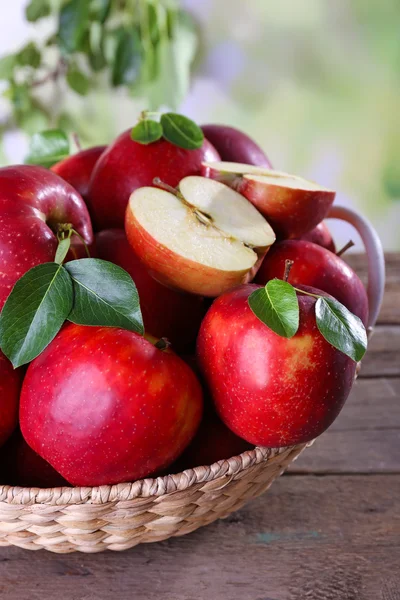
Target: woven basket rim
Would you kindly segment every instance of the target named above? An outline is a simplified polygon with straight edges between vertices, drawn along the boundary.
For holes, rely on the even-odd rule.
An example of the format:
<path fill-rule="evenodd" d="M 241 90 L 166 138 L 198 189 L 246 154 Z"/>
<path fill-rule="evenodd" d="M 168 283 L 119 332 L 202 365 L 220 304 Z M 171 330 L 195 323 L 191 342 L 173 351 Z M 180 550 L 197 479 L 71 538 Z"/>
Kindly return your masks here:
<path fill-rule="evenodd" d="M 109 486 L 87 487 L 31 488 L 16 486 L 0 485 L 0 502 L 15 505 L 31 505 L 35 504 L 60 505 L 93 504 L 106 504 L 110 502 L 130 501 L 141 498 L 160 497 L 165 495 L 183 491 L 194 485 L 207 483 L 224 476 L 234 476 L 246 469 L 265 461 L 271 462 L 284 452 L 295 450 L 306 447 L 311 443 L 278 448 L 256 447 L 236 456 L 218 461 L 209 466 L 201 466 L 190 468 L 178 473 L 152 478 L 146 478 L 130 483 L 123 483 Z"/>

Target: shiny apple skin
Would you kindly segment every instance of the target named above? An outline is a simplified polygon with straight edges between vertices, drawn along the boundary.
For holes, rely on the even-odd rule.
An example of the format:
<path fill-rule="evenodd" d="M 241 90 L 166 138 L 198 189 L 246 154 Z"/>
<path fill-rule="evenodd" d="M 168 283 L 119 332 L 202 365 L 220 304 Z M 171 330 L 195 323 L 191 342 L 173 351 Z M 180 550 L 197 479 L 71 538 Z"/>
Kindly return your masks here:
<path fill-rule="evenodd" d="M 88 196 L 89 186 L 90 179 L 95 165 L 103 152 L 106 150 L 107 146 L 95 146 L 78 152 L 57 163 L 51 167 L 52 171 L 57 174 L 74 187 L 82 197 L 86 200 Z"/>
<path fill-rule="evenodd" d="M 2 446 L 12 434 L 17 425 L 18 419 L 18 408 L 19 398 L 22 381 L 22 374 L 21 370 L 14 370 L 11 363 L 0 350 L 0 446 Z"/>
<path fill-rule="evenodd" d="M 282 278 L 285 270 L 285 260 L 289 259 L 293 261 L 288 280 L 293 286 L 305 285 L 317 288 L 333 296 L 366 324 L 368 320 L 368 299 L 365 287 L 360 279 L 350 266 L 342 259 L 335 254 L 320 246 L 304 240 L 287 240 L 275 244 L 265 258 L 255 278 L 256 283 L 264 285 L 272 278 Z"/>
<path fill-rule="evenodd" d="M 2 308 L 14 284 L 28 270 L 36 265 L 54 260 L 57 242 L 54 232 L 58 223 L 71 223 L 90 245 L 93 239 L 93 234 L 89 215 L 83 200 L 75 190 L 58 176 L 50 171 L 41 167 L 19 165 L 19 166 L 0 168 L 0 254 L 2 261 L 2 276 L 0 280 L 0 309 Z"/>
<path fill-rule="evenodd" d="M 172 352 L 160 350 L 140 335 L 120 329 L 71 325 L 65 327 L 41 355 L 30 364 L 23 385 L 20 406 L 20 425 L 23 436 L 32 449 L 45 459 L 72 485 L 83 486 L 110 485 L 142 478 L 168 466 L 179 456 L 194 436 L 202 416 L 202 390 L 197 378 L 188 366 Z"/>
<path fill-rule="evenodd" d="M 289 339 L 278 336 L 255 316 L 248 305 L 248 296 L 260 286 L 250 284 L 236 289 L 215 300 L 202 323 L 197 344 L 197 354 L 200 366 L 221 419 L 234 433 L 252 444 L 270 447 L 283 447 L 307 442 L 315 438 L 328 428 L 338 415 L 350 391 L 355 375 L 356 363 L 331 346 L 318 331 L 315 318 L 315 298 L 303 295 L 298 296 L 300 311 L 300 326 L 295 336 Z"/>
<path fill-rule="evenodd" d="M 246 134 L 238 129 L 230 126 L 214 124 L 206 124 L 201 127 L 205 136 L 215 148 L 220 155 L 222 161 L 242 163 L 268 168 L 272 168 L 272 165 L 262 149 Z"/>
<path fill-rule="evenodd" d="M 153 185 L 154 178 L 158 177 L 165 183 L 175 187 L 186 176 L 200 174 L 201 162 L 219 160 L 219 154 L 206 139 L 200 149 L 188 150 L 180 148 L 163 139 L 147 145 L 140 144 L 131 139 L 131 129 L 119 136 L 102 155 L 97 163 L 92 176 L 89 191 L 89 208 L 97 230 L 124 227 L 125 212 L 131 193 L 140 187 Z"/>
<path fill-rule="evenodd" d="M 324 221 L 323 221 L 310 231 L 299 238 L 299 239 L 312 242 L 329 250 L 334 253 L 336 252 L 336 247 L 330 231 L 328 227 Z"/>
<path fill-rule="evenodd" d="M 146 332 L 156 337 L 165 337 L 171 342 L 173 350 L 184 353 L 194 350 L 197 334 L 202 320 L 206 311 L 205 301 L 202 297 L 175 291 L 161 284 L 152 277 L 131 247 L 123 230 L 115 229 L 100 231 L 96 236 L 96 242 L 98 257 L 118 265 L 127 271 L 134 281 L 138 290 L 143 318 Z"/>

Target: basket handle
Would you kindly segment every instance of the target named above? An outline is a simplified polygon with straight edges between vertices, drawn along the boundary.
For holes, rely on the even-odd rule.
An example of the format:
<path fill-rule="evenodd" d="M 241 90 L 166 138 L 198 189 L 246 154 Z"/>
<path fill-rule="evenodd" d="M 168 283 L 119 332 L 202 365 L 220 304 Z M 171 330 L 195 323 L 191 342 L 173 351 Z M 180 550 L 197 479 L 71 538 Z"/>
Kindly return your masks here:
<path fill-rule="evenodd" d="M 382 302 L 385 284 L 385 264 L 383 248 L 379 237 L 375 229 L 368 219 L 355 210 L 340 206 L 333 205 L 327 218 L 333 218 L 342 220 L 351 224 L 358 232 L 363 242 L 366 251 L 368 264 L 368 285 L 367 290 L 369 305 L 369 312 L 367 326 L 369 331 L 372 330 L 377 320 Z"/>

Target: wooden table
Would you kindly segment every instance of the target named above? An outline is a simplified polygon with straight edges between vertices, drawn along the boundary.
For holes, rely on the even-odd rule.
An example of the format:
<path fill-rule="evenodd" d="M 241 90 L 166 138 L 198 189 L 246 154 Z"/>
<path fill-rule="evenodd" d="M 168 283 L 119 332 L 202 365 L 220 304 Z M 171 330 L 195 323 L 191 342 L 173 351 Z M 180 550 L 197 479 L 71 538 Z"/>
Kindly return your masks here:
<path fill-rule="evenodd" d="M 387 255 L 387 287 L 383 308 L 357 383 L 341 415 L 330 429 L 293 465 L 288 473 L 275 482 L 270 491 L 224 521 L 219 521 L 188 536 L 150 545 L 139 546 L 124 553 L 54 555 L 41 551 L 35 553 L 13 548 L 0 548 L 0 598 L 10 600 L 39 600 L 53 598 L 69 600 L 220 600 L 400 600 L 400 255 Z M 350 260 L 360 274 L 365 274 L 365 258 L 354 256 Z"/>

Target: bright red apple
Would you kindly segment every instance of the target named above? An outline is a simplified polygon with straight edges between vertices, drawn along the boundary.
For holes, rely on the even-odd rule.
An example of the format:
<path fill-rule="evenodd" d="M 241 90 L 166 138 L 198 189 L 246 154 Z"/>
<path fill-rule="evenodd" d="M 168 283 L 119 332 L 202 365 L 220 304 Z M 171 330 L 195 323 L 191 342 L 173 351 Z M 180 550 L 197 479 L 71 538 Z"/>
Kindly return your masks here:
<path fill-rule="evenodd" d="M 335 197 L 335 192 L 299 177 L 255 166 L 230 162 L 218 162 L 214 163 L 204 162 L 202 174 L 229 185 L 244 196 L 261 212 L 271 225 L 278 238 L 297 238 L 313 229 L 317 225 L 327 216 Z"/>
<path fill-rule="evenodd" d="M 307 233 L 303 234 L 299 239 L 308 241 L 312 242 L 329 250 L 334 253 L 336 252 L 336 247 L 330 231 L 328 227 L 324 221 L 323 221 Z"/>
<path fill-rule="evenodd" d="M 168 466 L 179 456 L 192 439 L 201 420 L 203 400 L 201 386 L 191 369 L 171 351 L 158 349 L 155 344 L 135 333 L 120 329 L 71 325 L 65 327 L 38 358 L 30 364 L 23 385 L 20 406 L 20 423 L 23 436 L 32 449 L 45 459 L 71 484 L 85 486 L 108 485 L 140 479 Z"/>
<path fill-rule="evenodd" d="M 340 257 L 319 245 L 303 240 L 287 240 L 275 244 L 263 262 L 256 276 L 255 282 L 264 286 L 270 279 L 277 278 L 281 279 L 285 271 L 285 264 L 286 258 L 293 261 L 288 280 L 293 286 L 305 285 L 317 288 L 332 296 L 344 305 L 366 325 L 368 320 L 368 298 L 364 285 L 352 268 Z"/>
<path fill-rule="evenodd" d="M 223 161 L 227 161 L 255 165 L 271 169 L 272 166 L 268 158 L 263 151 L 248 135 L 236 128 L 224 125 L 212 124 L 206 124 L 201 127 L 205 136 L 216 149 Z"/>
<path fill-rule="evenodd" d="M 174 350 L 185 353 L 194 350 L 195 343 L 200 324 L 206 312 L 206 306 L 202 297 L 175 291 L 157 282 L 151 275 L 130 246 L 123 230 L 112 229 L 99 232 L 96 236 L 96 243 L 99 258 L 115 263 L 127 271 L 134 281 L 138 290 L 145 329 L 150 334 L 158 338 L 165 337 L 170 341 Z"/>
<path fill-rule="evenodd" d="M 201 162 L 206 161 L 219 160 L 219 155 L 212 145 L 205 139 L 201 149 L 193 150 L 188 150 L 178 147 L 163 139 L 147 145 L 141 144 L 131 139 L 131 130 L 128 130 L 117 138 L 103 154 L 97 163 L 91 181 L 89 192 L 89 206 L 95 226 L 98 230 L 116 227 L 124 228 L 125 213 L 129 198 L 132 192 L 140 187 L 152 185 L 154 178 L 158 177 L 168 185 L 177 186 L 180 180 L 185 176 L 199 174 L 201 169 Z"/>
<path fill-rule="evenodd" d="M 221 183 L 200 176 L 188 176 L 179 183 L 179 191 L 174 193 L 153 187 L 144 187 L 137 190 L 131 196 L 126 214 L 126 231 L 129 243 L 153 276 L 163 284 L 194 294 L 213 297 L 252 279 L 263 257 L 275 239 L 274 233 L 265 219 L 243 196 Z"/>
<path fill-rule="evenodd" d="M 356 363 L 328 343 L 319 332 L 315 316 L 315 298 L 299 294 L 300 322 L 298 332 L 290 339 L 280 337 L 255 316 L 248 305 L 248 296 L 260 286 L 246 284 L 216 299 L 203 321 L 198 338 L 197 351 L 200 366 L 204 375 L 218 413 L 225 424 L 237 435 L 255 445 L 270 447 L 290 446 L 312 440 L 329 427 L 339 413 L 351 389 L 355 374 Z M 303 287 L 307 292 L 319 293 L 312 288 Z"/>
<path fill-rule="evenodd" d="M 2 446 L 11 435 L 16 427 L 18 419 L 18 409 L 19 397 L 22 380 L 21 370 L 14 370 L 12 364 L 4 355 L 0 350 L 0 446 Z"/>
<path fill-rule="evenodd" d="M 88 196 L 89 184 L 94 167 L 101 155 L 108 146 L 97 146 L 82 150 L 72 155 L 52 166 L 51 170 L 57 174 L 74 187 L 82 197 L 86 200 Z"/>
<path fill-rule="evenodd" d="M 2 263 L 0 285 L 0 309 L 2 308 L 14 284 L 29 269 L 41 263 L 54 260 L 57 244 L 55 232 L 60 223 L 70 223 L 90 245 L 93 238 L 91 223 L 87 209 L 83 200 L 72 186 L 47 169 L 36 166 L 19 166 L 0 168 L 0 252 Z"/>

